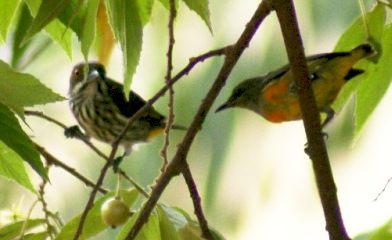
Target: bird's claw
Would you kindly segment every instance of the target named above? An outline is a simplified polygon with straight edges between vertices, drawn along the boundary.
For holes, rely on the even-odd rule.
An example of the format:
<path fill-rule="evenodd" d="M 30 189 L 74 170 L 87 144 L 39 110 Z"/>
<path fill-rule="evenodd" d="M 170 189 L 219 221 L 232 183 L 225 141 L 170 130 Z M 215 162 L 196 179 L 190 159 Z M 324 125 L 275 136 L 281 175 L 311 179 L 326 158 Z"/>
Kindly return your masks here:
<path fill-rule="evenodd" d="M 88 139 L 88 137 L 81 132 L 80 128 L 76 125 L 64 129 L 64 135 L 68 138 L 73 138 L 84 139 Z"/>

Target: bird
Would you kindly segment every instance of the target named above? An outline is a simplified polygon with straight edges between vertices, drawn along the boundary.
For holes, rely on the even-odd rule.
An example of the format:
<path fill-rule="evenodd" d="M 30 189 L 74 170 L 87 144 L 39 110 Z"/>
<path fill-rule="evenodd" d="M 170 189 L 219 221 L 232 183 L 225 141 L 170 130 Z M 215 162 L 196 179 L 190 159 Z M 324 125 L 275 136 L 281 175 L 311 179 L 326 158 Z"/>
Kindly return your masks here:
<path fill-rule="evenodd" d="M 124 128 L 131 117 L 146 104 L 145 100 L 135 92 L 130 91 L 127 99 L 124 93 L 123 85 L 107 77 L 104 65 L 98 62 L 84 62 L 75 65 L 70 76 L 69 89 L 69 102 L 70 108 L 79 125 L 81 126 L 87 136 L 112 145 Z M 139 119 L 135 120 L 119 143 L 124 149 L 124 154 L 119 160 L 130 154 L 133 144 L 146 142 L 163 132 L 165 128 L 167 119 L 152 107 L 149 107 Z M 67 137 L 74 137 L 76 125 L 67 129 L 65 133 Z M 173 129 L 185 130 L 187 128 L 177 125 L 172 125 Z"/>
<path fill-rule="evenodd" d="M 265 75 L 244 80 L 235 87 L 227 101 L 218 107 L 215 112 L 219 112 L 226 109 L 237 107 L 250 110 L 263 117 L 267 120 L 275 123 L 298 120 L 302 119 L 297 90 L 292 72 L 289 65 L 286 65 Z M 347 52 L 337 52 L 318 54 L 306 57 L 309 76 L 314 93 L 317 106 L 319 111 L 326 113 L 326 117 L 321 126 L 325 127 L 332 119 L 335 113 L 331 106 L 343 86 L 351 79 L 363 73 L 364 70 L 352 68 L 358 61 L 376 54 L 374 47 L 370 44 L 364 43 Z"/>

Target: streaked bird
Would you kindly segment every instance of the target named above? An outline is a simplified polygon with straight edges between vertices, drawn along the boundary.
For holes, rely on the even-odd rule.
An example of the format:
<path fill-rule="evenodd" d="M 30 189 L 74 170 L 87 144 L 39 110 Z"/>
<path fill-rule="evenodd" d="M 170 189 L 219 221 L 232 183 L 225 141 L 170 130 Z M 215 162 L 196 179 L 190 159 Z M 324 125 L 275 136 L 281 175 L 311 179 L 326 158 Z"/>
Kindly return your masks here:
<path fill-rule="evenodd" d="M 69 95 L 70 97 L 69 103 L 73 114 L 79 124 L 84 130 L 87 136 L 92 137 L 103 142 L 111 144 L 114 142 L 126 125 L 130 117 L 147 103 L 139 95 L 130 90 L 128 101 L 123 93 L 123 86 L 115 81 L 107 77 L 104 66 L 96 62 L 91 62 L 87 64 L 83 63 L 78 64 L 73 68 L 70 79 Z M 125 148 L 124 156 L 129 154 L 134 144 L 142 142 L 146 142 L 153 137 L 158 135 L 164 130 L 166 123 L 166 118 L 155 110 L 152 106 L 143 115 L 133 123 L 119 144 Z M 175 125 L 172 128 L 179 129 L 186 129 Z M 67 135 L 72 135 L 69 131 Z"/>

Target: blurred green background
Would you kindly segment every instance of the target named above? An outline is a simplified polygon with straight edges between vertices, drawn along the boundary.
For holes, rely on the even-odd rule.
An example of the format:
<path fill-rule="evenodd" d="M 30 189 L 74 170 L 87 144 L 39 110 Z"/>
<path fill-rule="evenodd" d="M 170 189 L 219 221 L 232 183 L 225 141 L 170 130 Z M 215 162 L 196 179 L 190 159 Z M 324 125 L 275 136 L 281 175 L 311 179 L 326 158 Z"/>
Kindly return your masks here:
<path fill-rule="evenodd" d="M 191 149 L 188 160 L 195 176 L 209 223 L 228 239 L 283 239 L 320 240 L 327 239 L 322 211 L 313 178 L 310 161 L 303 150 L 306 141 L 301 121 L 273 125 L 248 110 L 235 109 L 216 114 L 210 112 Z M 360 138 L 355 145 L 344 135 L 352 126 L 352 103 L 348 103 L 326 130 L 329 134 L 327 144 L 338 187 L 342 210 L 348 232 L 353 236 L 376 227 L 387 221 L 392 216 L 392 190 L 387 190 L 376 203 L 372 201 L 392 174 L 391 124 L 392 118 L 389 107 L 392 103 L 392 95 L 388 92 L 366 125 Z M 210 9 L 213 32 L 212 34 L 196 14 L 181 3 L 175 29 L 176 41 L 174 52 L 174 74 L 182 69 L 190 58 L 210 50 L 231 44 L 237 39 L 259 2 L 255 0 L 241 1 L 227 0 L 223 1 L 210 1 Z M 358 1 L 324 0 L 302 0 L 295 2 L 306 53 L 311 54 L 331 51 L 340 35 L 359 15 Z M 273 13 L 263 24 L 235 68 L 214 106 L 214 109 L 227 98 L 233 87 L 243 79 L 264 74 L 288 62 L 276 17 Z M 154 6 L 151 22 L 146 26 L 144 32 L 142 56 L 131 88 L 147 99 L 162 87 L 166 70 L 167 28 L 168 13 L 158 1 Z M 80 142 L 65 138 L 61 129 L 43 120 L 27 116 L 27 122 L 31 129 L 25 128 L 46 149 L 60 159 L 95 181 L 103 164 L 101 159 Z M 223 60 L 219 57 L 202 62 L 188 75 L 175 85 L 175 122 L 182 125 L 188 125 L 221 66 Z M 61 216 L 66 220 L 81 212 L 91 191 L 63 170 L 53 167 L 50 172 L 51 184 L 45 189 L 50 210 L 58 210 Z M 79 49 L 74 49 L 74 57 L 70 60 L 57 45 L 51 43 L 40 57 L 25 70 L 62 95 L 67 96 L 69 75 L 74 64 L 83 60 Z M 140 145 L 121 166 L 142 185 L 150 186 L 157 175 L 162 161 L 158 154 L 164 138 L 158 137 L 150 143 Z M 193 212 L 192 203 L 182 177 L 176 177 L 165 191 L 161 201 L 185 209 L 189 213 Z M 1 179 L 0 207 L 8 208 L 22 201 L 22 210 L 28 208 L 32 195 L 14 184 Z M 64 102 L 35 107 L 70 126 L 76 124 L 68 107 L 68 102 Z M 116 48 L 107 69 L 108 76 L 119 81 L 122 77 L 121 52 Z M 184 132 L 172 131 L 170 152 L 172 156 Z M 162 113 L 166 113 L 167 99 L 166 95 L 154 105 Z M 111 172 L 105 180 L 105 187 L 115 189 L 115 175 Z M 0 57 L 8 61 L 10 54 L 8 46 L 2 44 Z M 96 238 L 109 240 L 113 229 Z M 109 153 L 110 147 L 94 141 L 104 152 Z M 367 1 L 368 10 L 374 1 Z M 42 34 L 38 36 L 44 40 L 48 37 Z"/>

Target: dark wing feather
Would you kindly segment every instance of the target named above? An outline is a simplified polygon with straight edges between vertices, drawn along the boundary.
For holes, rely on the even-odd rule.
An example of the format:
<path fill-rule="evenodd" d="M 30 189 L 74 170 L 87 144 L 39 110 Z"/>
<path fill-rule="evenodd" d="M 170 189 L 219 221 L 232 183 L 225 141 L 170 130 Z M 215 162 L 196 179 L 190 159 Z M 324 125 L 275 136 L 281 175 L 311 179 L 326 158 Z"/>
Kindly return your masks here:
<path fill-rule="evenodd" d="M 129 101 L 126 100 L 124 94 L 122 85 L 110 79 L 106 79 L 109 90 L 109 94 L 114 102 L 118 107 L 121 113 L 122 114 L 127 117 L 131 117 L 133 115 L 146 104 L 146 101 L 142 99 L 139 95 L 131 91 L 129 94 Z M 165 117 L 160 114 L 152 108 L 151 108 L 140 118 L 149 122 L 151 126 L 164 126 L 165 122 L 164 123 Z"/>

